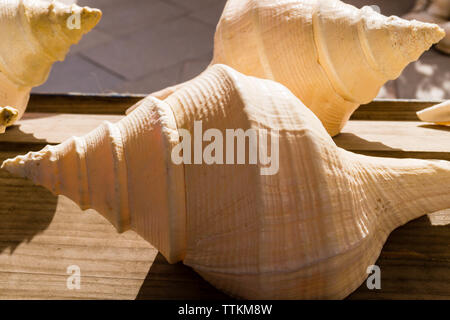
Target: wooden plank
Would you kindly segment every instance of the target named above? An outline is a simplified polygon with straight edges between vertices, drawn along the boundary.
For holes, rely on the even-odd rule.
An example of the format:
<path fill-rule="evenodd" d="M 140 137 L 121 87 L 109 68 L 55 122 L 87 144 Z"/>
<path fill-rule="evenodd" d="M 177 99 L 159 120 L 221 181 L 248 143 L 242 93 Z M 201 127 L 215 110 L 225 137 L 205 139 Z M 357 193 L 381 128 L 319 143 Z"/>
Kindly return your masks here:
<path fill-rule="evenodd" d="M 146 96 L 141 94 L 132 95 L 116 94 L 96 94 L 94 95 L 77 93 L 63 94 L 38 94 L 31 94 L 27 112 L 54 113 L 93 114 L 110 114 L 123 115 L 127 109 Z M 413 121 L 417 121 L 416 112 L 423 109 L 442 102 L 442 100 L 431 101 L 413 100 L 404 100 L 376 99 L 368 104 L 360 106 L 352 116 L 352 120 L 373 120 L 396 121 L 402 120 Z"/>
<path fill-rule="evenodd" d="M 349 121 L 343 130 L 341 134 L 334 138 L 334 140 L 338 146 L 350 151 L 367 155 L 403 158 L 413 158 L 436 159 L 450 160 L 450 127 L 428 124 L 423 122 L 403 121 L 399 122 L 389 121 Z"/>
<path fill-rule="evenodd" d="M 176 298 L 197 299 L 214 299 L 226 297 L 203 280 L 190 269 L 181 265 L 169 265 L 157 250 L 132 231 L 120 234 L 99 214 L 92 210 L 84 212 L 77 207 L 75 203 L 62 196 L 56 197 L 44 188 L 32 185 L 29 181 L 15 177 L 0 169 L 0 299 L 130 299 L 141 298 L 164 299 Z M 81 272 L 81 290 L 68 290 L 67 285 L 67 267 L 77 265 Z M 17 154 L 9 152 L 0 152 L 0 161 Z"/>
<path fill-rule="evenodd" d="M 58 144 L 73 136 L 79 136 L 88 133 L 100 125 L 105 121 L 116 122 L 123 118 L 123 116 L 117 115 L 101 115 L 67 114 L 45 113 L 26 113 L 23 118 L 18 124 L 7 129 L 6 133 L 0 136 L 0 143 L 9 143 L 35 145 Z"/>
<path fill-rule="evenodd" d="M 42 187 L 34 186 L 28 181 L 0 171 L 0 299 L 203 299 L 227 299 L 228 297 L 211 286 L 188 267 L 181 264 L 171 265 L 149 244 L 131 231 L 120 234 L 99 214 L 92 210 L 84 212 L 64 196 L 56 197 Z M 394 231 L 389 238 L 376 264 L 381 268 L 382 290 L 369 291 L 365 283 L 348 298 L 353 299 L 450 299 L 450 225 L 432 226 L 429 217 L 422 217 Z M 68 277 L 67 268 L 73 265 L 79 266 L 81 271 L 81 290 L 69 290 L 66 285 Z M 0 160 L 17 155 L 10 152 L 0 152 Z"/>
<path fill-rule="evenodd" d="M 32 94 L 27 108 L 27 112 L 56 113 L 94 114 L 118 114 L 123 115 L 127 109 L 146 96 L 144 95 L 132 95 L 110 94 L 99 95 L 99 94 L 92 95 L 86 94 L 73 93 L 69 94 Z"/>
<path fill-rule="evenodd" d="M 181 264 L 171 265 L 149 244 L 131 231 L 120 234 L 102 217 L 93 210 L 82 212 L 72 201 L 62 196 L 56 197 L 42 187 L 33 186 L 31 182 L 10 175 L 0 170 L 0 298 L 5 299 L 136 299 L 223 299 L 227 297 L 204 281 L 189 268 Z M 381 268 L 382 290 L 368 290 L 364 282 L 348 299 L 450 299 L 450 211 L 417 219 L 394 231 L 389 238 L 376 264 Z M 376 121 L 350 121 L 341 135 L 335 138 L 337 144 L 351 151 L 382 156 L 433 158 L 450 160 L 449 129 L 416 122 L 400 122 L 384 121 L 381 115 L 375 115 Z M 84 135 L 105 120 L 115 122 L 121 119 L 123 111 L 135 101 L 116 99 L 117 104 L 108 111 L 117 115 L 92 115 L 90 111 L 102 107 L 103 102 L 95 102 L 95 96 L 81 102 L 84 115 L 53 113 L 58 106 L 58 99 L 66 110 L 76 111 L 77 102 L 71 98 L 72 104 L 64 105 L 68 101 L 65 96 L 60 96 L 52 102 L 48 102 L 46 111 L 53 114 L 29 113 L 19 124 L 0 136 L 0 161 L 33 150 L 38 150 L 48 143 L 54 144 L 59 143 L 73 135 Z M 66 271 L 69 265 L 78 265 L 81 271 L 81 290 L 68 290 L 66 283 L 69 276 Z M 399 108 L 399 117 L 408 117 L 413 112 L 408 101 L 403 111 Z M 388 113 L 389 105 L 382 104 Z"/>
<path fill-rule="evenodd" d="M 433 215 L 425 216 L 410 222 L 394 231 L 389 237 L 376 264 L 381 268 L 381 290 L 369 290 L 364 282 L 348 299 L 450 299 L 450 225 L 448 219 L 450 215 L 450 210 L 440 212 L 440 216 L 445 216 L 447 223 L 443 225 L 434 222 Z"/>
<path fill-rule="evenodd" d="M 119 298 L 130 299 L 137 295 L 140 280 L 145 278 L 146 272 L 157 254 L 156 250 L 132 233 L 117 236 L 115 232 L 101 216 L 93 212 L 84 213 L 68 200 L 56 197 L 43 188 L 34 186 L 26 180 L 15 178 L 0 170 L 0 299 L 11 299 L 47 298 L 51 299 L 68 298 Z M 81 290 L 68 290 L 66 283 L 68 277 L 67 268 L 72 265 L 80 266 L 82 279 Z M 2 160 L 11 154 L 0 153 Z"/>
<path fill-rule="evenodd" d="M 389 121 L 417 121 L 418 119 L 416 112 L 442 102 L 442 100 L 431 101 L 413 100 L 402 100 L 380 99 L 376 99 L 370 103 L 359 107 L 352 116 L 350 120 L 366 120 Z"/>
<path fill-rule="evenodd" d="M 421 122 L 414 122 L 404 121 L 400 122 L 386 121 L 350 121 L 341 134 L 334 139 L 337 145 L 348 150 L 359 153 L 376 156 L 407 157 L 450 160 L 450 127 L 432 125 Z M 28 148 L 31 144 L 33 151 L 48 144 L 55 144 L 60 143 L 74 135 L 79 136 L 87 133 L 95 128 L 104 121 L 116 122 L 124 117 L 119 115 L 93 115 L 26 113 L 24 117 L 18 124 L 7 130 L 6 134 L 0 136 L 0 150 L 17 150 L 18 144 Z"/>

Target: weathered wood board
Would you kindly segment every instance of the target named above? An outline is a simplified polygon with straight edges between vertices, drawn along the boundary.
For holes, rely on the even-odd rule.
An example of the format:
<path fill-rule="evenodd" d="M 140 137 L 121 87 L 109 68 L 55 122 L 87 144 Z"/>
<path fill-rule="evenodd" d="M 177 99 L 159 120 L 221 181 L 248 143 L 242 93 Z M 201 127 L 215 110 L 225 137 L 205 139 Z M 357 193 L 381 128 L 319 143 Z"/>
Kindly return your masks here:
<path fill-rule="evenodd" d="M 70 200 L 62 196 L 56 197 L 45 189 L 0 170 L 0 299 L 229 299 L 225 295 L 216 290 L 189 268 L 181 264 L 169 265 L 156 249 L 131 231 L 120 234 L 101 216 L 93 210 L 83 212 Z M 348 298 L 353 299 L 450 299 L 450 210 L 418 219 L 394 231 L 389 238 L 377 262 L 381 269 L 382 290 L 369 290 L 365 283 Z M 450 128 L 420 123 L 414 116 L 416 111 L 434 102 L 377 101 L 367 106 L 363 106 L 354 116 L 341 135 L 335 138 L 336 143 L 347 150 L 376 156 L 409 157 L 450 160 Z M 37 95 L 32 97 L 30 110 L 46 113 L 28 112 L 23 120 L 0 137 L 0 161 L 33 150 L 38 150 L 47 144 L 57 144 L 72 136 L 85 134 L 106 120 L 113 122 L 120 120 L 124 111 L 142 97 L 61 95 Z M 81 286 L 79 290 L 68 288 L 67 283 L 70 276 L 67 271 L 70 266 L 78 266 L 81 273 Z"/>

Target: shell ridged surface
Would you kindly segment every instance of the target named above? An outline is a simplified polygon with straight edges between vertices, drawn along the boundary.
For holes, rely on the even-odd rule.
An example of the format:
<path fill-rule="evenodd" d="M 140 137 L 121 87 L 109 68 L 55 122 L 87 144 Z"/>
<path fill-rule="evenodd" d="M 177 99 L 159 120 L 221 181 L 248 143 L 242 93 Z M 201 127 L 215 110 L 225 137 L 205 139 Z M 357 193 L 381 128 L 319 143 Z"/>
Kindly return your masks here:
<path fill-rule="evenodd" d="M 367 276 L 367 267 L 374 264 L 389 233 L 399 226 L 422 215 L 450 207 L 450 163 L 443 161 L 377 158 L 353 154 L 337 147 L 317 117 L 285 87 L 275 82 L 246 76 L 225 65 L 214 65 L 197 78 L 179 89 L 163 101 L 150 96 L 139 103 L 133 112 L 116 124 L 106 124 L 84 137 L 71 139 L 62 144 L 4 162 L 2 167 L 14 174 L 26 177 L 58 194 L 66 195 L 85 208 L 95 208 L 122 231 L 131 228 L 157 247 L 171 263 L 182 261 L 219 289 L 235 297 L 254 299 L 294 299 L 343 298 L 356 289 Z M 195 136 L 195 121 L 202 121 L 203 130 L 216 129 L 225 135 L 227 129 L 267 131 L 270 139 L 278 139 L 279 170 L 273 175 L 261 175 L 262 164 L 174 164 L 170 155 L 179 142 L 183 130 Z M 271 145 L 269 154 L 274 154 L 275 148 Z"/>
<path fill-rule="evenodd" d="M 245 74 L 275 80 L 286 86 L 310 108 L 323 123 L 328 132 L 333 136 L 339 133 L 353 112 L 361 104 L 368 103 L 375 98 L 383 84 L 389 80 L 397 78 L 406 65 L 415 60 L 434 43 L 438 42 L 446 34 L 436 25 L 404 20 L 394 16 L 386 17 L 367 7 L 360 9 L 336 0 L 317 0 L 313 1 L 295 0 L 229 0 L 218 25 L 215 37 L 215 49 L 213 62 L 226 64 Z"/>
<path fill-rule="evenodd" d="M 322 122 L 329 134 L 333 136 L 339 133 L 354 111 L 362 104 L 372 101 L 386 82 L 398 77 L 407 64 L 418 59 L 421 54 L 446 35 L 438 25 L 412 21 L 408 21 L 395 16 L 387 17 L 376 12 L 369 7 L 359 9 L 338 0 L 229 0 L 219 21 L 215 36 L 214 55 L 212 64 L 225 64 L 247 75 L 274 80 L 289 88 Z M 177 88 L 169 88 L 153 94 L 157 97 L 164 98 Z"/>
<path fill-rule="evenodd" d="M 0 112 L 6 113 L 1 109 L 8 107 L 15 109 L 14 116 L 16 120 L 20 119 L 26 108 L 31 88 L 43 84 L 46 80 L 54 62 L 63 60 L 68 52 L 71 45 L 78 43 L 83 34 L 87 33 L 97 24 L 101 17 L 101 12 L 96 9 L 74 5 L 68 6 L 57 1 L 25 0 L 0 0 Z M 0 130 L 4 131 L 5 127 L 12 124 L 0 118 Z M 78 19 L 79 25 L 70 24 L 72 20 Z"/>

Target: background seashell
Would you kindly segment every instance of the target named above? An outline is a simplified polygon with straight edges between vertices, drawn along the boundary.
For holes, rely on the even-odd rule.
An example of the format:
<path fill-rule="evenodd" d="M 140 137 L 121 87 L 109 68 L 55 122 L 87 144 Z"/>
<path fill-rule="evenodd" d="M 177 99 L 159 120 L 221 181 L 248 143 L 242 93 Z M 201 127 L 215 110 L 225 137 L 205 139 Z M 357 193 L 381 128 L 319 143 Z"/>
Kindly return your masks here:
<path fill-rule="evenodd" d="M 82 8 L 76 5 L 67 6 L 57 1 L 49 2 L 37 0 L 0 0 L 0 113 L 7 115 L 10 120 L 14 109 L 15 120 L 20 119 L 25 111 L 28 101 L 31 88 L 42 84 L 46 81 L 53 63 L 64 59 L 71 45 L 78 43 L 82 35 L 90 31 L 99 21 L 101 17 L 101 11 L 87 7 Z M 5 128 L 14 122 L 3 120 L 0 124 L 0 132 L 4 132 Z"/>
<path fill-rule="evenodd" d="M 389 233 L 397 227 L 424 214 L 450 208 L 450 163 L 445 161 L 377 158 L 353 154 L 337 147 L 317 117 L 285 87 L 276 82 L 246 76 L 224 65 L 215 65 L 163 101 L 150 96 L 142 101 L 132 113 L 116 124 L 107 123 L 82 138 L 73 138 L 60 145 L 5 161 L 2 167 L 14 174 L 28 178 L 58 194 L 66 195 L 85 209 L 94 207 L 121 231 L 131 228 L 159 249 L 170 263 L 182 261 L 219 289 L 235 297 L 255 299 L 286 299 L 343 298 L 357 288 L 366 277 L 367 267 L 374 264 Z M 196 121 L 202 121 L 203 130 L 212 129 L 226 136 L 227 129 L 257 130 L 258 136 L 266 129 L 270 143 L 259 145 L 258 152 L 267 151 L 280 169 L 272 175 L 261 175 L 261 169 L 268 169 L 260 160 L 257 164 L 188 163 L 176 165 L 171 156 L 179 144 L 183 132 L 188 132 L 196 139 Z M 182 156 L 192 155 L 187 150 Z"/>
<path fill-rule="evenodd" d="M 418 116 L 420 120 L 427 122 L 431 122 L 444 125 L 450 125 L 450 100 L 448 100 L 444 102 L 426 109 L 417 112 L 417 116 Z"/>
<path fill-rule="evenodd" d="M 225 64 L 247 75 L 274 80 L 286 86 L 321 120 L 330 135 L 337 135 L 359 105 L 372 101 L 377 95 L 381 87 L 389 80 L 395 79 L 409 63 L 418 59 L 421 54 L 445 36 L 443 30 L 434 24 L 403 20 L 395 16 L 386 17 L 376 12 L 370 7 L 360 9 L 336 0 L 228 0 L 216 31 L 213 63 Z M 163 90 L 153 95 L 161 99 L 174 92 L 178 87 Z"/>

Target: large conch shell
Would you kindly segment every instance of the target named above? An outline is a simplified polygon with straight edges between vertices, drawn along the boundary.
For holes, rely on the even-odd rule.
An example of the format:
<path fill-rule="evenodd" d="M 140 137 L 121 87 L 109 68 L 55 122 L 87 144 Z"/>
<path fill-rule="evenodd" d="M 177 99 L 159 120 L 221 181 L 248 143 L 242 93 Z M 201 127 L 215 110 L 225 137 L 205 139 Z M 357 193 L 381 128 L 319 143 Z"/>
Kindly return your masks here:
<path fill-rule="evenodd" d="M 429 161 L 410 159 L 385 159 L 353 154 L 337 147 L 317 117 L 285 87 L 273 81 L 246 76 L 224 65 L 216 65 L 163 101 L 151 96 L 141 101 L 133 112 L 116 124 L 106 123 L 84 137 L 72 138 L 60 145 L 5 161 L 2 167 L 15 175 L 26 177 L 58 194 L 67 195 L 84 209 L 94 208 L 121 230 L 133 229 L 160 250 L 170 263 L 182 261 L 219 289 L 235 297 L 255 299 L 344 298 L 365 280 L 367 267 L 374 264 L 389 233 L 399 226 L 422 215 L 450 207 L 450 163 L 445 161 Z M 238 144 L 216 145 L 221 139 L 239 128 L 250 137 L 258 137 L 259 143 L 249 142 L 248 152 L 241 164 L 232 164 Z M 187 147 L 181 151 L 179 142 L 190 141 L 201 141 L 193 146 L 194 161 Z M 173 154 L 183 154 L 184 165 L 174 160 Z M 251 157 L 258 153 L 262 156 L 256 164 L 251 164 Z M 201 156 L 216 153 L 211 159 L 202 161 Z"/>
<path fill-rule="evenodd" d="M 215 39 L 213 63 L 225 64 L 247 75 L 274 80 L 286 86 L 309 108 L 315 113 L 332 136 L 338 134 L 358 106 L 372 101 L 377 95 L 381 87 L 389 80 L 397 78 L 405 67 L 411 62 L 417 60 L 421 54 L 446 35 L 437 25 L 413 21 L 408 21 L 394 16 L 386 17 L 374 11 L 371 7 L 357 8 L 337 0 L 229 0 L 218 24 Z M 164 98 L 178 88 L 167 88 L 153 95 L 159 98 Z"/>
<path fill-rule="evenodd" d="M 38 0 L 0 0 L 0 133 L 4 132 L 5 128 L 21 118 L 27 106 L 31 89 L 44 83 L 48 77 L 51 67 L 54 62 L 63 60 L 68 52 L 71 45 L 78 43 L 83 34 L 87 33 L 97 24 L 101 17 L 101 11 L 87 7 L 82 8 L 76 5 L 67 6 L 57 1 L 49 2 Z"/>
<path fill-rule="evenodd" d="M 450 99 L 444 102 L 417 112 L 419 119 L 426 122 L 430 122 L 442 125 L 450 125 Z"/>

